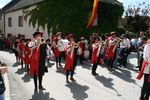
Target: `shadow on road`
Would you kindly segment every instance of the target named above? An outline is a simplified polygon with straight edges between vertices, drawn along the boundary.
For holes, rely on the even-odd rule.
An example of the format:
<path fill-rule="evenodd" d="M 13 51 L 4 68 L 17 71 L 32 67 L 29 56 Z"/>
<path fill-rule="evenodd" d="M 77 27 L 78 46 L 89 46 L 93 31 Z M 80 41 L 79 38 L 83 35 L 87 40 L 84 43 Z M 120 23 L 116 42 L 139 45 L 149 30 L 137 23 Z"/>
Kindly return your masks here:
<path fill-rule="evenodd" d="M 12 67 L 17 67 L 21 64 L 18 62 L 17 62 L 13 64 Z"/>
<path fill-rule="evenodd" d="M 87 69 L 91 69 L 92 66 L 89 61 L 84 61 L 84 64 L 79 64 L 77 65 Z"/>
<path fill-rule="evenodd" d="M 27 73 L 25 73 L 25 74 L 22 78 L 23 81 L 26 82 L 30 82 L 32 77 Z"/>
<path fill-rule="evenodd" d="M 22 68 L 18 68 L 18 69 L 15 73 L 19 75 L 24 74 L 22 73 L 26 72 L 26 70 Z"/>
<path fill-rule="evenodd" d="M 55 63 L 48 63 L 47 67 L 51 67 L 55 65 Z"/>
<path fill-rule="evenodd" d="M 50 93 L 49 92 L 45 92 L 45 94 L 43 91 L 39 91 L 39 93 L 35 93 L 32 95 L 32 99 L 29 100 L 56 100 L 54 98 L 50 98 Z"/>
<path fill-rule="evenodd" d="M 112 86 L 115 84 L 112 83 L 113 79 L 104 77 L 105 76 L 97 76 L 96 79 L 98 81 L 104 85 L 104 86 L 113 90 L 116 92 L 117 96 L 121 96 L 121 94 L 119 94 L 117 90 Z"/>
<path fill-rule="evenodd" d="M 129 67 L 127 67 L 127 69 L 133 71 L 137 73 L 139 73 L 138 70 L 140 68 L 134 69 L 137 67 L 133 64 L 129 63 Z"/>
<path fill-rule="evenodd" d="M 57 68 L 56 72 L 63 75 L 66 75 L 63 67 L 58 67 L 60 68 Z"/>
<path fill-rule="evenodd" d="M 122 79 L 127 82 L 131 83 L 135 83 L 135 80 L 133 79 L 132 78 L 131 72 L 129 70 L 120 68 L 119 69 L 121 72 L 116 71 L 112 73 L 114 75 L 120 78 L 121 79 Z"/>
<path fill-rule="evenodd" d="M 85 85 L 83 86 L 82 86 L 79 84 L 75 82 L 65 85 L 69 88 L 70 88 L 71 91 L 73 95 L 73 98 L 76 100 L 85 100 L 85 98 L 88 98 L 88 94 L 86 92 L 89 88 L 89 87 Z"/>
<path fill-rule="evenodd" d="M 137 54 L 133 52 L 129 55 L 129 59 L 132 59 L 137 58 Z"/>

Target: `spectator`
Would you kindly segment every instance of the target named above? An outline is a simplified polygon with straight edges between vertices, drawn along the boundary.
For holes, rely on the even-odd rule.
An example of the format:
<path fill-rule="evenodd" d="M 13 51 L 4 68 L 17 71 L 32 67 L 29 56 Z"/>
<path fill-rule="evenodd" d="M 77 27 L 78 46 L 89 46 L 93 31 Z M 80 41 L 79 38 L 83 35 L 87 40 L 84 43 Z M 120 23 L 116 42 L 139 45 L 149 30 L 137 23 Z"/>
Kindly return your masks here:
<path fill-rule="evenodd" d="M 5 85 L 2 75 L 6 73 L 7 72 L 7 68 L 6 68 L 5 64 L 1 64 L 0 71 L 0 100 L 4 100 L 4 94 L 6 87 L 5 89 Z"/>

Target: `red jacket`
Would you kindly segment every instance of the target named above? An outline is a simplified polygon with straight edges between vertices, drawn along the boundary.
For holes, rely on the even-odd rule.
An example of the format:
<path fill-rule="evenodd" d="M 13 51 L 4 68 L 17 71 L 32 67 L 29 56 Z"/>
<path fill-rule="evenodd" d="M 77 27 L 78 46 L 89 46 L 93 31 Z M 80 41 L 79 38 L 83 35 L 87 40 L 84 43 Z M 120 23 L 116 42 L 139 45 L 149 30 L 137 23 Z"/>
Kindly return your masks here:
<path fill-rule="evenodd" d="M 25 60 L 26 64 L 29 64 L 30 62 L 30 57 L 31 51 L 27 45 L 24 47 L 25 49 L 24 53 L 25 51 Z"/>
<path fill-rule="evenodd" d="M 92 47 L 92 53 L 91 64 L 93 64 L 97 62 L 97 60 L 99 63 L 100 61 L 99 62 L 98 59 L 98 57 L 100 53 L 101 45 L 97 46 L 95 45 L 97 44 L 93 44 Z"/>
<path fill-rule="evenodd" d="M 66 60 L 64 69 L 66 70 L 64 71 L 68 70 L 72 70 L 73 69 L 74 57 L 74 50 L 70 51 L 70 44 L 71 46 L 70 42 L 65 48 Z"/>
<path fill-rule="evenodd" d="M 24 62 L 25 58 L 24 49 L 25 45 L 23 43 L 19 43 L 18 46 L 19 58 L 20 56 L 21 60 L 23 60 Z"/>
<path fill-rule="evenodd" d="M 145 68 L 148 63 L 149 62 L 147 62 L 144 60 L 143 59 L 142 68 L 137 78 L 138 79 L 140 80 L 142 78 Z M 148 81 L 150 84 L 150 75 L 149 73 Z"/>
<path fill-rule="evenodd" d="M 111 58 L 114 58 L 114 52 L 115 44 L 111 44 L 110 42 L 115 40 L 111 37 L 110 38 L 109 36 L 108 41 L 105 57 L 106 55 L 106 57 L 109 61 Z"/>
<path fill-rule="evenodd" d="M 30 75 L 34 75 L 34 71 L 38 77 L 38 69 L 39 63 L 40 53 L 39 46 L 38 46 L 36 47 L 32 50 L 30 51 L 32 52 L 31 56 L 31 60 L 29 73 Z"/>
<path fill-rule="evenodd" d="M 56 37 L 53 41 L 53 44 L 52 49 L 54 53 L 55 57 L 59 57 L 61 55 L 60 51 L 59 51 L 57 46 L 58 40 Z"/>
<path fill-rule="evenodd" d="M 79 52 L 80 50 L 79 55 L 81 55 L 85 52 L 83 51 L 84 49 L 85 43 L 83 43 L 79 42 L 79 50 L 80 48 Z"/>

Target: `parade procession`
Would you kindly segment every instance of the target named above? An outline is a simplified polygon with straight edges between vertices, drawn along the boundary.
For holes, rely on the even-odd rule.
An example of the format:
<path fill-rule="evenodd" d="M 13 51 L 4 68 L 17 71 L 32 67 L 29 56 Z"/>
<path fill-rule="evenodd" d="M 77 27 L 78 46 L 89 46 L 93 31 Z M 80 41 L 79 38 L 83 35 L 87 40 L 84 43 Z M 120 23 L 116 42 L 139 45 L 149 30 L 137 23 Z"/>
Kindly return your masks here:
<path fill-rule="evenodd" d="M 124 8 L 125 1 L 117 0 L 110 0 L 102 1 L 104 0 L 78 1 L 70 2 L 66 0 L 28 0 L 11 0 L 6 5 L 2 7 L 0 14 L 0 82 L 0 100 L 150 100 L 150 24 L 150 5 L 149 7 L 150 2 L 147 0 L 142 3 L 135 0 L 137 7 L 131 5 L 133 2 L 129 5 L 128 3 L 128 8 Z M 59 5 L 56 1 L 60 1 Z"/>

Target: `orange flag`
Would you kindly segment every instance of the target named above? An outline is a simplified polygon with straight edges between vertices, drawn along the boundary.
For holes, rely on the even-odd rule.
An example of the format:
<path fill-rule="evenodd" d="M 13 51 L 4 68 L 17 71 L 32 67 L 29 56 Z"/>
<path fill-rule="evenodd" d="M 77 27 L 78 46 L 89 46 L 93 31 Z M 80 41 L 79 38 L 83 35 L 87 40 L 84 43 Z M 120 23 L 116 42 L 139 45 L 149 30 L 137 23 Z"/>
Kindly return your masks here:
<path fill-rule="evenodd" d="M 90 18 L 86 27 L 87 29 L 91 28 L 94 22 L 94 21 L 96 18 L 98 7 L 98 0 L 94 0 L 93 7 L 92 14 Z"/>

